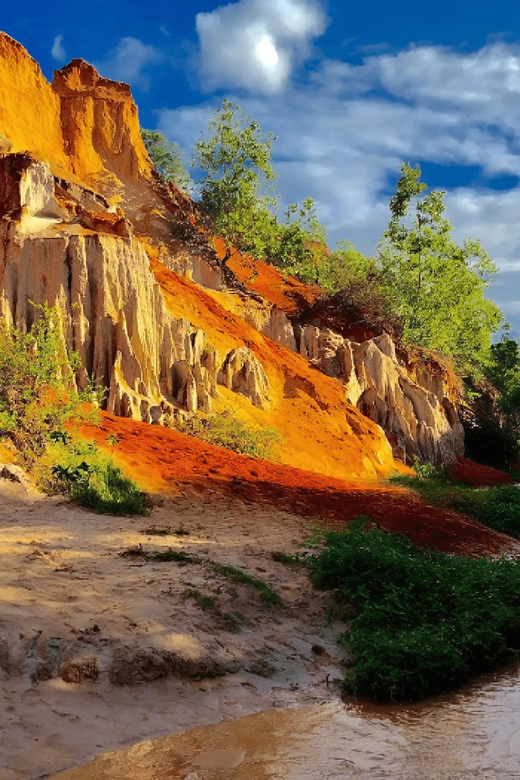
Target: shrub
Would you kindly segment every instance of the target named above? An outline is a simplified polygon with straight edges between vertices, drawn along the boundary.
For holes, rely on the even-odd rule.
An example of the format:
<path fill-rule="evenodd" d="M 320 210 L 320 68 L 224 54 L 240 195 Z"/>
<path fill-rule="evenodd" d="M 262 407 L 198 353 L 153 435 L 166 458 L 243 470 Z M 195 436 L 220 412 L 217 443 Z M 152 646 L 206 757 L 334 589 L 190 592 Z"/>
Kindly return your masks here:
<path fill-rule="evenodd" d="M 348 630 L 340 639 L 354 652 L 354 662 L 345 679 L 346 688 L 354 694 L 367 695 L 380 700 L 415 700 L 450 689 L 474 673 L 487 669 L 508 657 L 512 648 L 520 649 L 520 561 L 451 558 L 447 555 L 418 549 L 406 538 L 365 525 L 352 531 L 326 533 L 327 547 L 309 560 L 312 580 L 316 587 L 337 589 L 340 596 L 351 603 L 355 615 Z"/>
<path fill-rule="evenodd" d="M 53 431 L 62 430 L 65 422 L 72 419 L 83 420 L 97 418 L 97 411 L 84 403 L 85 397 L 78 393 L 74 381 L 74 372 L 79 366 L 79 359 L 76 353 L 67 354 L 62 334 L 62 318 L 57 309 L 45 305 L 35 307 L 36 319 L 28 334 L 0 323 L 0 435 L 6 435 L 12 440 L 26 462 L 30 463 L 43 452 Z"/>
<path fill-rule="evenodd" d="M 99 513 L 121 515 L 134 514 L 143 515 L 147 514 L 145 495 L 135 483 L 127 477 L 123 473 L 113 462 L 110 456 L 103 452 L 96 443 L 88 442 L 80 437 L 72 438 L 66 434 L 50 444 L 46 452 L 35 466 L 33 472 L 36 482 L 41 489 L 48 493 L 65 493 L 73 500 Z"/>
<path fill-rule="evenodd" d="M 116 514 L 146 514 L 144 493 L 97 446 L 78 437 L 72 438 L 65 430 L 65 424 L 84 422 L 99 422 L 99 413 L 95 405 L 85 401 L 101 400 L 101 394 L 91 382 L 84 393 L 78 392 L 74 377 L 80 363 L 77 353 L 68 354 L 63 336 L 63 325 L 61 316 L 57 309 L 46 304 L 35 307 L 36 319 L 28 333 L 0 323 L 0 435 L 8 436 L 12 440 L 39 487 L 49 493 L 66 493 L 72 499 L 98 512 Z"/>
<path fill-rule="evenodd" d="M 173 426 L 181 432 L 201 439 L 209 443 L 224 447 L 251 457 L 276 460 L 275 445 L 283 443 L 277 428 L 271 427 L 255 429 L 228 413 L 214 414 L 204 417 L 199 416 L 194 413 L 172 422 Z"/>

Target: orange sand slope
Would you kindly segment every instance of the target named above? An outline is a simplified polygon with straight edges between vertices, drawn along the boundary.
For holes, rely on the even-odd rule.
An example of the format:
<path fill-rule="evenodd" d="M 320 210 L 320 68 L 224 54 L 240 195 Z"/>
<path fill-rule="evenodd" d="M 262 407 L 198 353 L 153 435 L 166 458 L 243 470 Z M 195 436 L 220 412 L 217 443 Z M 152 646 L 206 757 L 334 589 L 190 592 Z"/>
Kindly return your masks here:
<path fill-rule="evenodd" d="M 307 285 L 292 276 L 285 275 L 274 266 L 265 262 L 254 260 L 249 255 L 243 255 L 233 248 L 227 265 L 240 281 L 247 289 L 260 295 L 267 300 L 276 305 L 287 314 L 301 313 L 311 309 L 318 299 L 324 294 L 324 290 L 316 285 Z M 214 243 L 217 254 L 222 261 L 226 256 L 227 243 L 221 238 L 217 238 Z"/>
<path fill-rule="evenodd" d="M 264 336 L 239 317 L 226 309 L 208 293 L 189 280 L 182 279 L 151 257 L 151 267 L 162 290 L 167 306 L 174 315 L 185 317 L 196 327 L 203 329 L 212 345 L 220 351 L 246 346 L 251 350 L 264 368 L 269 381 L 269 395 L 273 401 L 267 409 L 259 409 L 239 395 L 219 387 L 222 409 L 236 412 L 238 417 L 250 423 L 264 427 L 276 426 L 284 440 L 280 455 L 282 461 L 289 465 L 345 479 L 375 479 L 404 467 L 393 460 L 391 450 L 382 430 L 346 401 L 344 387 L 340 382 L 327 376 L 315 368 L 303 357 Z"/>
<path fill-rule="evenodd" d="M 108 435 L 115 435 L 119 442 L 114 451 L 116 461 L 146 489 L 155 492 L 174 492 L 182 485 L 189 484 L 201 490 L 228 491 L 247 502 L 266 503 L 302 516 L 319 518 L 335 525 L 343 525 L 361 514 L 371 517 L 386 529 L 408 534 L 415 543 L 438 550 L 471 554 L 497 553 L 518 548 L 513 540 L 455 513 L 427 506 L 411 491 L 344 481 L 263 460 L 253 459 L 170 430 L 104 414 L 102 428 L 87 428 L 85 433 L 106 448 Z"/>

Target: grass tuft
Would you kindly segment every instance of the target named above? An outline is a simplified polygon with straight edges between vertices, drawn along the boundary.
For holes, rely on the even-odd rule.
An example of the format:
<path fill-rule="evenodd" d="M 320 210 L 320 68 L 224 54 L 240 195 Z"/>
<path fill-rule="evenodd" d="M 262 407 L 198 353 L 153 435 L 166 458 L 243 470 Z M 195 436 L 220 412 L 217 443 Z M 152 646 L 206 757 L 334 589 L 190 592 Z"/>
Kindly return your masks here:
<path fill-rule="evenodd" d="M 182 550 L 175 550 L 170 547 L 167 551 L 155 552 L 149 555 L 151 560 L 163 562 L 169 562 L 192 563 L 196 562 L 196 559 L 188 553 Z"/>
<path fill-rule="evenodd" d="M 203 594 L 197 589 L 191 588 L 187 588 L 186 593 L 187 596 L 192 599 L 204 610 L 208 610 L 213 609 L 216 605 L 216 600 L 213 598 Z"/>
<path fill-rule="evenodd" d="M 270 554 L 273 561 L 281 563 L 288 565 L 296 565 L 302 563 L 302 559 L 298 553 L 289 554 L 278 551 L 274 551 Z"/>
<path fill-rule="evenodd" d="M 260 597 L 264 603 L 275 605 L 281 604 L 280 596 L 263 581 L 248 574 L 242 570 L 230 565 L 222 565 L 217 563 L 213 563 L 212 568 L 215 573 L 223 576 L 235 582 L 253 587 L 259 591 Z"/>

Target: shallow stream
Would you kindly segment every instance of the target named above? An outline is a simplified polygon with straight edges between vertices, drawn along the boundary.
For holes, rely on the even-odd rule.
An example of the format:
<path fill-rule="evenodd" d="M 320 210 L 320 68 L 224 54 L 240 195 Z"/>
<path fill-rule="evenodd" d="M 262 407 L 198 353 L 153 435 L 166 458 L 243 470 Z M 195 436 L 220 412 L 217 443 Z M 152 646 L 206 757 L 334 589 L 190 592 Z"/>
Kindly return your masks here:
<path fill-rule="evenodd" d="M 520 780 L 520 663 L 479 678 L 458 691 L 415 705 L 378 705 L 360 702 L 289 709 L 274 709 L 174 736 L 146 742 L 116 753 L 105 754 L 86 767 L 57 775 L 63 780 L 235 780 L 397 780 Z"/>

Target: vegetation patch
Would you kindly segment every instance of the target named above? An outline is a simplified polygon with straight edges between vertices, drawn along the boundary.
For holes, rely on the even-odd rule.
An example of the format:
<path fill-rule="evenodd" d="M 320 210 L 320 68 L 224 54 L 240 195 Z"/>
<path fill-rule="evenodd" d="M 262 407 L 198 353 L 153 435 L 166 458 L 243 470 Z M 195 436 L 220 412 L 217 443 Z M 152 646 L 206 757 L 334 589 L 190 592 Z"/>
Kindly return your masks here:
<path fill-rule="evenodd" d="M 40 488 L 51 494 L 65 493 L 74 501 L 99 513 L 118 515 L 146 515 L 148 511 L 145 495 L 138 486 L 130 479 L 113 463 L 112 458 L 95 443 L 89 442 L 77 435 L 71 436 L 64 432 L 55 432 L 51 437 L 51 441 L 33 469 L 34 478 Z"/>
<path fill-rule="evenodd" d="M 151 560 L 163 562 L 168 562 L 191 563 L 197 562 L 196 558 L 183 550 L 177 550 L 170 548 L 165 551 L 158 551 L 150 554 L 149 557 Z"/>
<path fill-rule="evenodd" d="M 171 421 L 171 426 L 183 433 L 195 437 L 212 444 L 230 449 L 236 452 L 252 457 L 273 460 L 277 460 L 276 445 L 283 443 L 277 428 L 271 427 L 256 429 L 237 419 L 234 415 L 229 413 L 215 414 L 203 417 L 193 413 Z"/>
<path fill-rule="evenodd" d="M 278 551 L 274 551 L 270 554 L 273 561 L 281 563 L 288 565 L 296 565 L 302 563 L 302 559 L 298 553 L 289 554 Z"/>
<path fill-rule="evenodd" d="M 212 568 L 215 573 L 223 576 L 237 583 L 248 585 L 258 590 L 261 598 L 264 603 L 275 605 L 281 604 L 280 596 L 263 581 L 248 574 L 242 570 L 230 565 L 222 565 L 217 563 L 213 563 Z"/>
<path fill-rule="evenodd" d="M 140 543 L 139 545 L 133 546 L 126 549 L 119 553 L 119 557 L 130 558 L 146 558 L 148 554 L 144 549 Z"/>
<path fill-rule="evenodd" d="M 412 701 L 451 689 L 473 674 L 490 668 L 508 658 L 514 650 L 520 649 L 520 561 L 462 558 L 418 549 L 406 538 L 374 528 L 365 520 L 348 531 L 324 533 L 327 548 L 309 558 L 311 580 L 316 587 L 335 590 L 340 603 L 349 605 L 342 613 L 350 628 L 339 638 L 353 651 L 354 661 L 345 678 L 346 689 L 353 694 L 370 696 L 378 700 Z"/>
<path fill-rule="evenodd" d="M 145 550 L 141 544 L 126 549 L 118 554 L 122 557 L 139 558 L 143 558 L 150 561 L 167 562 L 192 563 L 199 563 L 198 559 L 183 550 L 175 550 L 171 548 L 167 550 L 150 552 Z"/>
<path fill-rule="evenodd" d="M 197 589 L 191 588 L 187 588 L 186 593 L 187 596 L 192 599 L 204 610 L 209 610 L 213 609 L 216 605 L 216 600 L 213 598 L 202 593 Z"/>
<path fill-rule="evenodd" d="M 91 383 L 83 393 L 78 391 L 75 382 L 75 372 L 80 366 L 78 355 L 67 351 L 63 334 L 63 324 L 59 311 L 47 305 L 35 306 L 35 322 L 27 334 L 15 328 L 0 324 L 0 435 L 8 438 L 14 443 L 23 464 L 32 474 L 37 486 L 49 493 L 67 493 L 71 499 L 97 512 L 121 515 L 147 513 L 144 495 L 137 485 L 129 479 L 97 445 L 88 442 L 77 434 L 71 435 L 64 428 L 86 422 L 97 423 L 99 419 L 98 408 L 104 392 Z M 111 441 L 112 447 L 118 442 Z"/>
<path fill-rule="evenodd" d="M 162 528 L 155 526 L 151 526 L 142 530 L 141 533 L 148 536 L 159 536 L 164 537 L 172 534 L 171 527 Z"/>
<path fill-rule="evenodd" d="M 462 513 L 498 531 L 520 539 L 520 489 L 514 485 L 502 485 L 486 489 L 481 489 L 450 481 L 448 477 L 440 470 L 430 469 L 425 472 L 426 476 L 410 477 L 402 476 L 392 477 L 392 482 L 408 487 L 416 491 L 428 503 Z"/>

